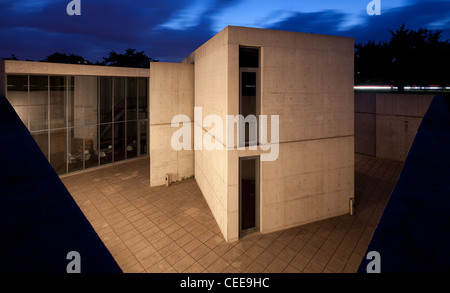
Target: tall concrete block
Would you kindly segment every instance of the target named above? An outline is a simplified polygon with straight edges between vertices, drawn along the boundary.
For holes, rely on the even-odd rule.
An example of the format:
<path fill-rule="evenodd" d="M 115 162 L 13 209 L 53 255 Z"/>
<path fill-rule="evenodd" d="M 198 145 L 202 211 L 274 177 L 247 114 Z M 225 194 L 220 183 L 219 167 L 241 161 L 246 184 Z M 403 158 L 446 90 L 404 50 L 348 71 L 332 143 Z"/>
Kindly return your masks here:
<path fill-rule="evenodd" d="M 203 118 L 213 113 L 225 121 L 226 115 L 239 115 L 239 46 L 255 46 L 260 48 L 261 94 L 260 114 L 268 115 L 270 125 L 271 115 L 279 115 L 279 155 L 277 160 L 260 163 L 260 177 L 259 230 L 263 233 L 279 230 L 348 212 L 348 199 L 353 196 L 354 110 L 353 79 L 353 39 L 310 34 L 229 26 L 208 41 L 181 62 L 193 65 L 195 73 L 194 86 L 195 90 L 194 105 L 202 109 Z M 195 150 L 195 178 L 226 240 L 234 241 L 240 238 L 239 223 L 240 216 L 239 195 L 239 157 L 262 155 L 263 150 L 238 149 L 236 135 L 233 146 L 227 149 L 222 138 L 223 149 L 211 151 L 203 149 Z M 210 139 L 207 127 L 196 121 L 194 128 L 202 138 Z M 269 130 L 269 141 L 272 134 Z"/>
<path fill-rule="evenodd" d="M 151 76 L 149 89 L 150 103 L 150 121 L 149 125 L 150 139 L 150 186 L 165 185 L 165 178 L 166 174 L 171 174 L 172 180 L 179 180 L 183 177 L 187 178 L 194 175 L 194 162 L 193 139 L 189 142 L 190 149 L 175 150 L 172 146 L 171 141 L 174 134 L 179 128 L 171 126 L 172 119 L 177 115 L 185 115 L 184 119 L 180 120 L 180 125 L 186 125 L 190 130 L 191 139 L 193 136 L 193 121 L 194 117 L 193 113 L 194 97 L 194 71 L 193 65 L 187 64 L 177 64 L 156 62 L 151 64 L 150 73 Z"/>

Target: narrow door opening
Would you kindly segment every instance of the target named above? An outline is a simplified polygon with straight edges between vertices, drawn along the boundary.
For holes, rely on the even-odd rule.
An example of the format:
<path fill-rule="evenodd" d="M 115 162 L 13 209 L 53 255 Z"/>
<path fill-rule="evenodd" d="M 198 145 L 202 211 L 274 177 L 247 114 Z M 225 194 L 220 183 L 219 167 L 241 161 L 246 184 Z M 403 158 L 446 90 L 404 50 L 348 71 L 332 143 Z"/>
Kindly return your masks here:
<path fill-rule="evenodd" d="M 248 234 L 259 230 L 259 208 L 260 204 L 259 193 L 259 155 L 254 157 L 243 157 L 239 158 L 239 180 L 240 202 L 240 236 Z"/>

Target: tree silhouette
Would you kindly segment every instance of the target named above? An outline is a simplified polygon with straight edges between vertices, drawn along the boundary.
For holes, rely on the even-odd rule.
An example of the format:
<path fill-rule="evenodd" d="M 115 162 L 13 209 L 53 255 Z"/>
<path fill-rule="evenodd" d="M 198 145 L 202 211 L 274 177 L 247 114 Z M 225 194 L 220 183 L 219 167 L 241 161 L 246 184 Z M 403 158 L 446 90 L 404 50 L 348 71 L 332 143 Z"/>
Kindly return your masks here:
<path fill-rule="evenodd" d="M 103 57 L 102 65 L 112 66 L 127 67 L 150 68 L 150 62 L 157 62 L 158 60 L 152 58 L 145 55 L 143 51 L 137 52 L 136 53 L 136 49 L 130 49 L 132 48 L 126 50 L 125 54 L 119 54 L 114 51 L 110 52 L 107 58 Z"/>
<path fill-rule="evenodd" d="M 56 52 L 46 57 L 45 59 L 41 60 L 41 62 L 63 63 L 70 64 L 85 64 L 90 65 L 93 64 L 82 57 L 74 54 L 72 53 L 68 54 L 64 53 L 60 53 Z"/>
<path fill-rule="evenodd" d="M 386 75 L 386 70 L 390 65 L 387 47 L 381 42 L 375 43 L 375 41 L 370 41 L 362 45 L 361 43 L 355 45 L 355 84 L 384 84 L 388 83 L 388 79 Z"/>
<path fill-rule="evenodd" d="M 440 40 L 442 31 L 432 31 L 425 28 L 420 28 L 417 30 L 406 29 L 404 24 L 395 31 L 389 30 L 391 34 L 391 39 L 387 42 L 381 42 L 377 44 L 373 41 L 362 44 L 355 44 L 355 84 L 375 84 L 380 83 L 393 85 L 398 87 L 401 93 L 406 85 L 416 85 L 420 86 L 431 85 L 439 85 L 444 86 L 450 84 L 450 71 L 444 70 L 450 66 L 450 44 L 448 39 L 444 41 Z"/>
<path fill-rule="evenodd" d="M 16 56 L 15 54 L 11 54 L 11 56 L 9 57 L 2 57 L 3 60 L 19 60 Z"/>

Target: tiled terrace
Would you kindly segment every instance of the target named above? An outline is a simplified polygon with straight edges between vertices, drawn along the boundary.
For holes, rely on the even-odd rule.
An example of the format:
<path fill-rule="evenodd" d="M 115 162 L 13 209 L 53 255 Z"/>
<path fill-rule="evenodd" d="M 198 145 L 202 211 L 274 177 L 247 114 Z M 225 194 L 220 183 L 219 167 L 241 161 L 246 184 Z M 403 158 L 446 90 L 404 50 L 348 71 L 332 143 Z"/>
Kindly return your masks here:
<path fill-rule="evenodd" d="M 270 272 L 277 273 L 322 272 L 327 273 L 356 272 L 367 248 L 385 205 L 401 171 L 402 163 L 383 159 L 359 155 L 355 155 L 355 195 L 356 201 L 355 216 L 345 215 L 277 232 L 267 234 L 253 233 L 234 243 L 226 243 L 194 179 L 179 182 L 169 187 L 149 188 L 149 161 L 148 157 L 62 178 L 64 183 L 121 268 L 125 272 L 183 272 L 187 273 L 210 272 L 244 272 L 249 273 Z"/>

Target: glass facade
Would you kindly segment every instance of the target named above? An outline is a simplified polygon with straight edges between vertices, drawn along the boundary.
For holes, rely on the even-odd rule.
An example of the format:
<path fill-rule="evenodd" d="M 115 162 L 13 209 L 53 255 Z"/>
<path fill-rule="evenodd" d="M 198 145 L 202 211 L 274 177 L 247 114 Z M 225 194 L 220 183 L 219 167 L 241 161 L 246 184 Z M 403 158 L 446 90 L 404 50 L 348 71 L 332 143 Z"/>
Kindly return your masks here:
<path fill-rule="evenodd" d="M 68 76 L 24 75 L 7 75 L 7 97 L 10 102 L 48 160 L 58 174 L 64 174 L 140 156 L 148 154 L 148 78 L 124 77 Z"/>

